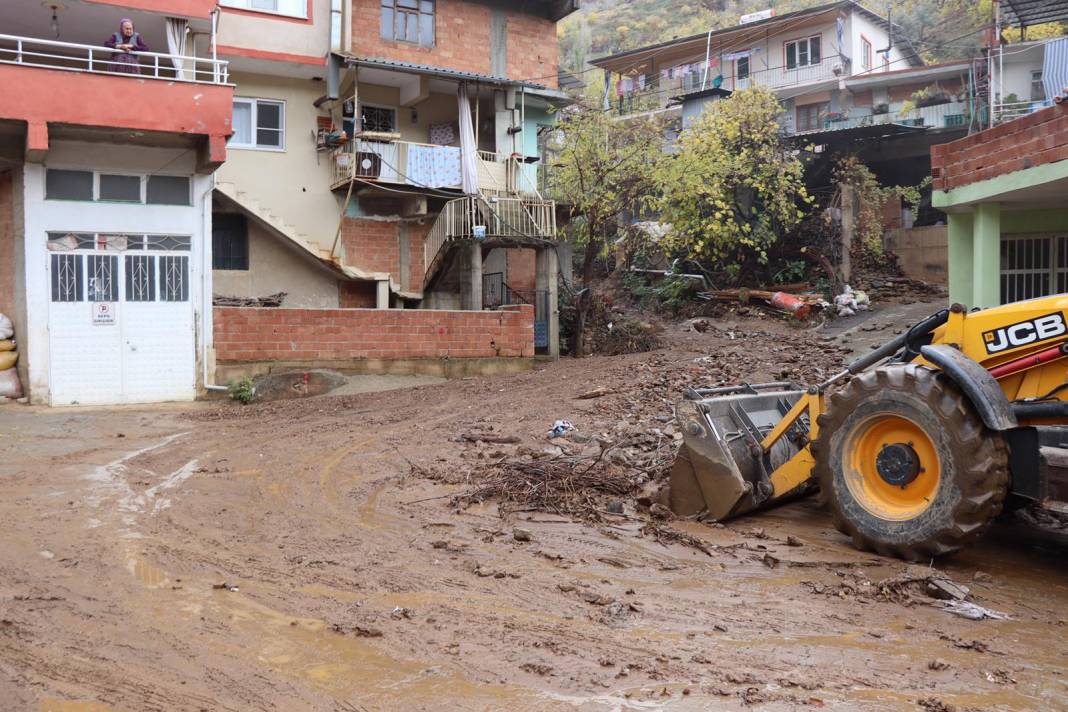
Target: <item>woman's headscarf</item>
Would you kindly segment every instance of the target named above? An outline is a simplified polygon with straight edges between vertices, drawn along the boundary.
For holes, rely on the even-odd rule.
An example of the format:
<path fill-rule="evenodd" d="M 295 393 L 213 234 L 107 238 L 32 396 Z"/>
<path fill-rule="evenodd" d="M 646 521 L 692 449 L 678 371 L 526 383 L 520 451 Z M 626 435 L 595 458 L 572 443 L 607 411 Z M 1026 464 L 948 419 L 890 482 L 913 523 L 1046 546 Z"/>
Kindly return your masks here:
<path fill-rule="evenodd" d="M 124 37 L 123 30 L 123 26 L 128 22 L 131 26 L 132 32 L 131 36 L 136 33 L 135 26 L 133 22 L 130 18 L 121 18 L 119 28 L 119 33 L 120 37 Z"/>

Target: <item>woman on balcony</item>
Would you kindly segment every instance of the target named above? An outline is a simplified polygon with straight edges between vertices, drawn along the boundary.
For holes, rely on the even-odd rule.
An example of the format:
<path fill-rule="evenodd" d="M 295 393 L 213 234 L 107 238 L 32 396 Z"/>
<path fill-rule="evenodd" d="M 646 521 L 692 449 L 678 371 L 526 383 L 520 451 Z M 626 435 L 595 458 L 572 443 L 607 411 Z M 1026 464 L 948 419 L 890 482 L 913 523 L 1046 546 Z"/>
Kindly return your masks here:
<path fill-rule="evenodd" d="M 140 34 L 135 31 L 132 20 L 125 18 L 120 21 L 120 30 L 116 32 L 105 42 L 105 46 L 118 50 L 112 56 L 113 63 L 110 71 L 131 74 L 141 74 L 139 57 L 132 52 L 145 52 L 150 50 L 143 41 Z"/>

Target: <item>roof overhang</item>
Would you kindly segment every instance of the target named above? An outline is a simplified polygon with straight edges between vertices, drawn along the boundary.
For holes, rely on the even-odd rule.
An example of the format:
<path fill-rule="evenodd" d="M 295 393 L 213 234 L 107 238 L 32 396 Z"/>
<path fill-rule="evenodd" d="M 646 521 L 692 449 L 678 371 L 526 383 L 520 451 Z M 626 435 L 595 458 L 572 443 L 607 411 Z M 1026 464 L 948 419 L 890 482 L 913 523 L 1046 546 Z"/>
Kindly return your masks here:
<path fill-rule="evenodd" d="M 524 9 L 528 6 L 532 6 L 537 13 L 544 16 L 548 19 L 554 21 L 558 21 L 577 11 L 580 6 L 580 0 L 527 0 L 523 2 L 513 3 L 519 5 L 520 9 Z"/>
<path fill-rule="evenodd" d="M 926 81 L 951 78 L 968 72 L 971 66 L 971 61 L 957 62 L 932 66 L 919 67 L 898 71 L 860 75 L 843 79 L 845 86 L 850 89 L 864 89 L 885 86 L 897 85 L 914 81 Z"/>
<path fill-rule="evenodd" d="M 1050 22 L 1063 21 L 1068 21 L 1068 0 L 1001 0 L 1001 8 L 1009 25 L 1016 27 L 1026 27 Z"/>
<path fill-rule="evenodd" d="M 846 144 L 852 142 L 919 134 L 927 131 L 930 127 L 922 127 L 893 123 L 862 126 L 842 129 L 833 129 L 803 133 L 790 137 L 794 141 L 811 144 Z"/>

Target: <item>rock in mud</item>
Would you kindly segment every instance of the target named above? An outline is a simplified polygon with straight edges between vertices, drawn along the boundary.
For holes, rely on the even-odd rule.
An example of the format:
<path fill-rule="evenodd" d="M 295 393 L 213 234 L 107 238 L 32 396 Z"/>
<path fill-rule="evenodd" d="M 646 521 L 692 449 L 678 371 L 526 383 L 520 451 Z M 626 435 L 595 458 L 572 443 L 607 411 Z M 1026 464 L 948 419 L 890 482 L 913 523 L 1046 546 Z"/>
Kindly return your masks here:
<path fill-rule="evenodd" d="M 533 537 L 531 530 L 516 527 L 513 531 L 513 537 L 516 542 L 531 542 Z"/>

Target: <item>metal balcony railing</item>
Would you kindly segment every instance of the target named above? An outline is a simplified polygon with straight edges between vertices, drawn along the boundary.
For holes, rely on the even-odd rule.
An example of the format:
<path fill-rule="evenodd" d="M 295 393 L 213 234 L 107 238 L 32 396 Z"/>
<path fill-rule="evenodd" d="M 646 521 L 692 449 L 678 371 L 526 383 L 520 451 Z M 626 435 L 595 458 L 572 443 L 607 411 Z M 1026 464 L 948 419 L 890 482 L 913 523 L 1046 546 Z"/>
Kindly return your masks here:
<path fill-rule="evenodd" d="M 113 56 L 121 53 L 112 48 L 11 35 L 0 34 L 0 63 L 43 68 L 127 77 L 216 84 L 229 83 L 227 60 L 146 52 L 131 52 L 139 61 L 138 65 L 114 62 Z"/>
<path fill-rule="evenodd" d="M 872 114 L 870 109 L 853 109 L 843 114 L 823 117 L 817 128 L 795 132 L 799 134 L 813 133 L 831 130 L 838 130 L 869 126 L 893 124 L 926 128 L 954 128 L 967 126 L 968 106 L 962 102 L 950 102 L 944 104 L 917 108 L 906 111 L 891 111 L 880 114 Z"/>
<path fill-rule="evenodd" d="M 449 242 L 460 240 L 503 240 L 517 243 L 555 239 L 557 232 L 555 202 L 539 199 L 466 196 L 447 202 L 431 229 L 424 243 L 424 264 L 426 268 L 426 282 L 430 281 L 440 265 L 440 260 Z"/>
<path fill-rule="evenodd" d="M 358 180 L 446 190 L 462 191 L 461 156 L 458 148 L 399 140 L 383 141 L 357 138 L 333 150 L 334 184 L 335 189 L 353 180 Z M 512 157 L 487 151 L 478 151 L 478 178 L 480 191 L 506 195 L 529 195 L 540 197 L 536 184 L 535 169 Z M 439 158 L 446 168 L 444 173 L 454 175 L 455 179 L 442 182 L 430 181 L 409 168 L 409 158 L 415 148 L 444 152 Z"/>

